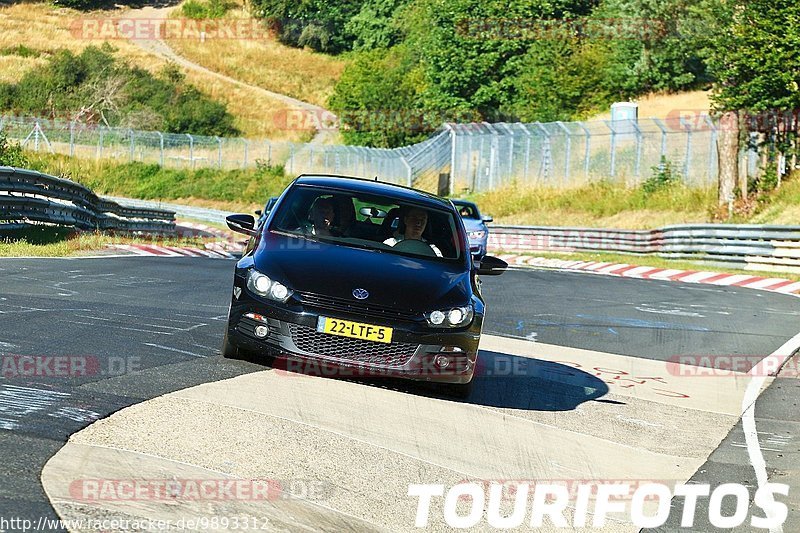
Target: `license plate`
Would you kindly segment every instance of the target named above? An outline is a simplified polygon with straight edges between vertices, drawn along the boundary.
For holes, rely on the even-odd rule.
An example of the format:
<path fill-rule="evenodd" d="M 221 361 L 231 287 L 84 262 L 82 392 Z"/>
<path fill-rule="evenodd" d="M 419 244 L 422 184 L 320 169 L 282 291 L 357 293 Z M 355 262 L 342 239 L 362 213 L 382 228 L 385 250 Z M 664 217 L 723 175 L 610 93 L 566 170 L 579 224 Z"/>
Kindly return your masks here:
<path fill-rule="evenodd" d="M 373 325 L 320 316 L 318 319 L 317 330 L 319 332 L 346 337 L 385 343 L 390 343 L 392 336 L 392 328 Z"/>

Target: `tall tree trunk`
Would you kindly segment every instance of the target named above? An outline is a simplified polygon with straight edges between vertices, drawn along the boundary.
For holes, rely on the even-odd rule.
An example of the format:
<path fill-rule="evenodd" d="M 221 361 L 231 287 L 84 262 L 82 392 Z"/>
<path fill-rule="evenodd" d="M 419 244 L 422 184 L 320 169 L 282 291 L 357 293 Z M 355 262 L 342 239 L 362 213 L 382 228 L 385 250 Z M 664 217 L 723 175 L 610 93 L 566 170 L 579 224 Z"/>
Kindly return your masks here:
<path fill-rule="evenodd" d="M 720 119 L 718 140 L 719 172 L 719 195 L 718 199 L 719 205 L 727 205 L 731 206 L 734 199 L 734 190 L 738 174 L 739 130 L 738 123 L 738 115 L 736 111 L 728 111 L 723 114 Z"/>

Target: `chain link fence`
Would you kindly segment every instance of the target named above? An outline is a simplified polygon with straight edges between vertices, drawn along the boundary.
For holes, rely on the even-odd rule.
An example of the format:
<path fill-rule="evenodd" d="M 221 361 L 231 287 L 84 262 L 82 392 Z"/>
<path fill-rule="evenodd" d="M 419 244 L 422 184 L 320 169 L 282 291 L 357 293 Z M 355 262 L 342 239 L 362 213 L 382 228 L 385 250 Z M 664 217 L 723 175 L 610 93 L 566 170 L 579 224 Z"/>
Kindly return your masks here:
<path fill-rule="evenodd" d="M 532 123 L 493 123 L 446 124 L 426 141 L 409 146 L 392 149 L 337 145 L 303 144 L 254 139 L 210 137 L 101 127 L 74 122 L 14 117 L 0 117 L 0 130 L 29 149 L 86 158 L 152 163 L 171 168 L 211 168 L 226 169 L 254 167 L 260 162 L 274 166 L 283 165 L 287 174 L 314 173 L 344 174 L 383 180 L 435 191 L 440 174 L 451 174 L 450 192 L 491 190 L 512 183 L 568 188 L 603 179 L 630 186 L 638 185 L 668 165 L 673 174 L 691 186 L 714 186 L 717 180 L 718 168 L 717 142 L 718 126 L 708 115 L 695 115 L 691 121 L 650 119 L 576 122 Z M 742 152 L 742 166 L 753 176 L 757 171 L 758 153 L 750 149 Z"/>

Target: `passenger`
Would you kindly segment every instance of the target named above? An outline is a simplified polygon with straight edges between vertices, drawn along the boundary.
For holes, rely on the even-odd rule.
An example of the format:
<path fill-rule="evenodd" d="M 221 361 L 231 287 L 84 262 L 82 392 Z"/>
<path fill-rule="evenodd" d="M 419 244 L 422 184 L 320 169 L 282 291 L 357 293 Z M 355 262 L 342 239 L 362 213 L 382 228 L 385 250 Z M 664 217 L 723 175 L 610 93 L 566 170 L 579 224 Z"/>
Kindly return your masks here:
<path fill-rule="evenodd" d="M 426 241 L 422 235 L 427 225 L 428 217 L 427 211 L 421 208 L 413 207 L 404 212 L 401 218 L 402 223 L 397 232 L 391 237 L 385 240 L 383 243 L 393 247 L 398 243 L 405 240 L 416 240 L 424 242 L 430 246 L 436 256 L 443 257 L 442 252 L 433 244 Z"/>
<path fill-rule="evenodd" d="M 335 213 L 333 201 L 329 198 L 324 198 L 320 197 L 315 200 L 309 212 L 309 216 L 310 224 L 303 229 L 306 233 L 317 236 L 336 236 L 332 229 L 332 225 Z"/>
<path fill-rule="evenodd" d="M 335 213 L 335 230 L 340 234 L 344 236 L 350 236 L 356 222 L 355 212 L 352 198 L 348 196 L 338 195 L 333 198 Z"/>

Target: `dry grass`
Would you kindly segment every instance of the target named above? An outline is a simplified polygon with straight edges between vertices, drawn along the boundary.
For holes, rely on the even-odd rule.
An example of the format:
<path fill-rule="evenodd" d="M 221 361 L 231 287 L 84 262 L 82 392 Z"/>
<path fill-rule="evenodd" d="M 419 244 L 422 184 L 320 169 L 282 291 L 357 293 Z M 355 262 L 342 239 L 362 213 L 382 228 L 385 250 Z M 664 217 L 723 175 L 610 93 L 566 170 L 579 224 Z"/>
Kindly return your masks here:
<path fill-rule="evenodd" d="M 311 51 L 292 48 L 281 44 L 272 37 L 258 39 L 210 38 L 201 43 L 198 39 L 171 39 L 166 42 L 179 54 L 211 70 L 268 90 L 293 97 L 319 106 L 324 107 L 346 63 L 340 59 Z M 251 19 L 246 9 L 240 8 L 229 12 L 225 17 L 233 19 Z M 182 17 L 178 7 L 172 13 L 172 17 Z"/>
<path fill-rule="evenodd" d="M 47 4 L 33 3 L 0 6 L 0 48 L 14 47 L 22 43 L 29 48 L 46 53 L 52 53 L 59 49 L 67 49 L 76 53 L 91 45 L 100 46 L 103 40 L 85 38 L 80 31 L 74 29 L 81 19 L 118 18 L 125 16 L 125 10 L 99 11 L 85 14 L 75 10 L 54 7 Z M 298 142 L 308 140 L 311 136 L 308 132 L 287 130 L 268 118 L 289 107 L 277 99 L 266 98 L 259 91 L 236 85 L 209 74 L 187 69 L 187 80 L 208 95 L 227 104 L 229 111 L 235 116 L 235 124 L 244 137 L 265 138 Z M 168 63 L 162 56 L 146 51 L 134 43 L 123 39 L 110 39 L 109 43 L 117 50 L 117 56 L 156 74 Z M 23 58 L 11 55 L 0 57 L 0 81 L 9 82 L 17 81 L 27 72 L 44 63 L 46 58 Z"/>
<path fill-rule="evenodd" d="M 5 83 L 13 83 L 20 79 L 25 74 L 30 71 L 40 67 L 47 62 L 46 58 L 41 57 L 37 58 L 27 57 L 21 57 L 13 55 L 8 55 L 4 56 L 0 56 L 0 82 Z"/>
<path fill-rule="evenodd" d="M 707 113 L 710 107 L 709 91 L 697 90 L 671 94 L 659 93 L 650 94 L 633 100 L 639 104 L 638 117 L 643 118 L 653 117 L 662 119 L 676 117 L 688 113 L 696 114 Z M 593 116 L 589 120 L 611 119 L 610 109 L 608 112 Z"/>

